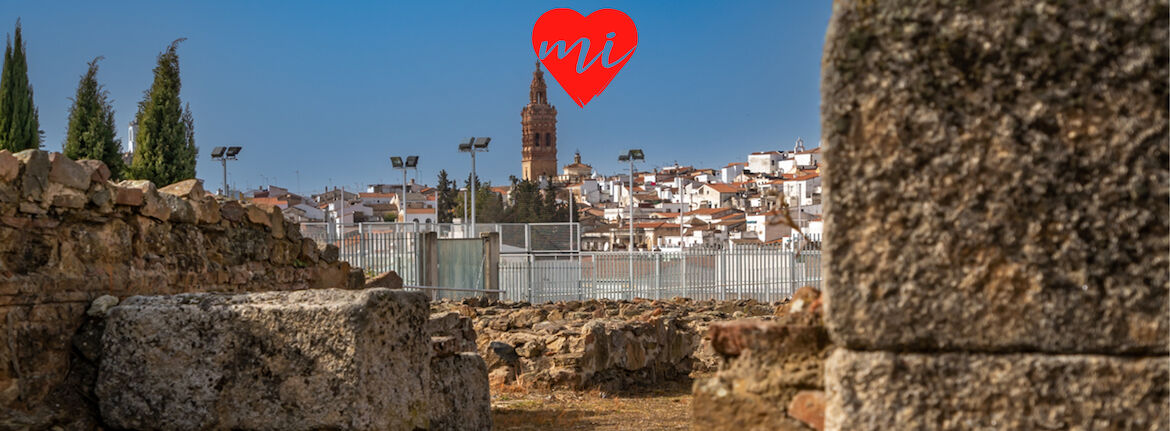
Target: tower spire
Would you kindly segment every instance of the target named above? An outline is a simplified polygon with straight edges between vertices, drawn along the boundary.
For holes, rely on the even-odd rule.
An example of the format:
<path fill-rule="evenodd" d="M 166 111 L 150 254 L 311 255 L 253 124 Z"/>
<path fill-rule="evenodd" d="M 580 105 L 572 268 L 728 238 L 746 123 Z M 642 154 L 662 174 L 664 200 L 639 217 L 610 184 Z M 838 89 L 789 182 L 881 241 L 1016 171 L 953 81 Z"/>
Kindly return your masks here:
<path fill-rule="evenodd" d="M 535 70 L 533 74 L 533 78 L 530 89 L 530 104 L 547 104 L 547 87 L 543 78 L 543 72 L 541 69 L 539 60 L 535 64 Z"/>

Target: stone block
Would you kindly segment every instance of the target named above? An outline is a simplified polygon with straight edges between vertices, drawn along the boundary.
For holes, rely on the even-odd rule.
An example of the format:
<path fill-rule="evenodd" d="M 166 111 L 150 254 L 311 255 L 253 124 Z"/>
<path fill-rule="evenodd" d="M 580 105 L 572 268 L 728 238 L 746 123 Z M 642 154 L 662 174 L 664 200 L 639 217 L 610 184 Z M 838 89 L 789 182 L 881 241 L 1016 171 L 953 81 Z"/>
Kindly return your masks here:
<path fill-rule="evenodd" d="M 1167 354 L 1170 335 L 1170 133 L 1168 106 L 1168 10 L 1167 1 L 975 2 L 835 1 L 823 55 L 822 104 L 825 214 L 824 243 L 827 322 L 838 344 L 857 350 L 954 351 L 1150 354 Z"/>
<path fill-rule="evenodd" d="M 124 187 L 110 183 L 108 185 L 113 191 L 114 197 L 114 201 L 117 205 L 132 206 L 140 206 L 144 204 L 144 194 L 142 189 L 136 188 Z"/>
<path fill-rule="evenodd" d="M 394 289 L 399 289 L 403 288 L 403 279 L 394 271 L 389 271 L 380 274 L 366 281 L 366 287 L 380 287 Z M 306 247 L 302 247 L 302 252 L 304 252 Z"/>
<path fill-rule="evenodd" d="M 460 430 L 475 431 L 492 429 L 492 424 L 488 372 L 484 361 L 477 353 L 460 353 L 439 358 L 431 360 L 430 411 L 428 418 L 428 430 Z"/>
<path fill-rule="evenodd" d="M 828 361 L 826 375 L 827 404 L 826 430 L 975 430 L 979 429 L 1030 430 L 1170 430 L 1170 417 L 1165 413 L 1169 399 L 1166 385 L 1170 378 L 1170 356 L 1128 357 L 1089 355 L 1004 354 L 950 353 L 931 355 L 913 353 L 865 352 L 837 349 Z"/>
<path fill-rule="evenodd" d="M 175 195 L 171 194 L 160 193 L 161 202 L 169 209 L 169 221 L 179 223 L 195 223 L 197 219 L 195 211 L 191 204 L 187 200 Z"/>
<path fill-rule="evenodd" d="M 207 194 L 202 187 L 203 180 L 198 179 L 190 179 L 178 182 L 159 189 L 159 192 L 190 199 L 201 199 Z"/>
<path fill-rule="evenodd" d="M 161 221 L 166 221 L 170 218 L 171 209 L 159 194 L 154 184 L 146 180 L 125 180 L 119 183 L 120 188 L 121 187 L 141 190 L 143 203 L 139 211 L 142 215 L 154 218 Z"/>
<path fill-rule="evenodd" d="M 13 180 L 19 175 L 20 167 L 20 161 L 7 150 L 0 150 L 0 181 L 8 182 Z"/>
<path fill-rule="evenodd" d="M 50 167 L 49 181 L 64 185 L 71 188 L 84 191 L 87 190 L 93 174 L 63 154 L 59 153 L 49 153 Z"/>
<path fill-rule="evenodd" d="M 377 288 L 357 291 L 330 289 L 231 295 L 199 294 L 129 298 L 108 311 L 96 392 L 104 421 L 115 428 L 146 429 L 367 429 L 372 430 L 425 428 L 432 411 L 429 407 L 430 364 L 427 341 L 422 331 L 428 315 L 425 295 Z"/>
<path fill-rule="evenodd" d="M 99 160 L 85 159 L 76 162 L 90 174 L 91 182 L 104 183 L 110 179 L 111 173 L 107 165 L 103 162 Z"/>
<path fill-rule="evenodd" d="M 43 151 L 30 149 L 21 151 L 14 155 L 20 162 L 22 166 L 21 171 L 21 195 L 23 199 L 33 202 L 39 202 L 48 184 L 50 165 L 48 153 Z"/>

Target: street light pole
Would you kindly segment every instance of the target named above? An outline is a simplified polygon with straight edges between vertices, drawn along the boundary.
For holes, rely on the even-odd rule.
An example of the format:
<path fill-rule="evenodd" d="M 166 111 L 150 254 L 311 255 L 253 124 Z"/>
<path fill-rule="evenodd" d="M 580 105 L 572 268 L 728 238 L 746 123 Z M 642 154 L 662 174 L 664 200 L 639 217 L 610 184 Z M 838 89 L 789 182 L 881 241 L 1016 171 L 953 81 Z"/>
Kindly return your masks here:
<path fill-rule="evenodd" d="M 230 196 L 227 178 L 227 160 L 237 160 L 236 156 L 241 151 L 242 147 L 236 146 L 229 147 L 214 147 L 211 154 L 213 160 L 217 160 L 221 161 L 223 168 L 223 189 L 222 191 L 224 196 Z"/>
<path fill-rule="evenodd" d="M 477 178 L 475 166 L 475 153 L 481 151 L 488 151 L 488 145 L 491 141 L 491 137 L 473 137 L 467 139 L 462 143 L 458 147 L 461 152 L 469 152 L 471 156 L 471 167 L 470 190 L 471 202 L 470 235 L 476 234 L 476 186 Z"/>
<path fill-rule="evenodd" d="M 392 168 L 401 170 L 403 175 L 403 179 L 401 191 L 401 198 L 399 202 L 399 213 L 403 222 L 407 221 L 406 209 L 407 191 L 406 189 L 407 169 L 417 169 L 417 166 L 419 158 L 418 156 L 407 156 L 404 161 L 403 157 L 391 156 Z"/>
<path fill-rule="evenodd" d="M 633 224 L 634 220 L 633 199 L 634 169 L 634 161 L 640 161 L 644 160 L 644 152 L 639 149 L 631 149 L 625 154 L 619 155 L 618 160 L 623 162 L 628 161 L 630 164 L 630 171 L 628 192 L 629 198 L 629 240 L 628 244 L 629 266 L 629 278 L 630 288 L 634 289 L 634 275 L 633 271 L 634 249 L 633 250 L 634 232 Z"/>

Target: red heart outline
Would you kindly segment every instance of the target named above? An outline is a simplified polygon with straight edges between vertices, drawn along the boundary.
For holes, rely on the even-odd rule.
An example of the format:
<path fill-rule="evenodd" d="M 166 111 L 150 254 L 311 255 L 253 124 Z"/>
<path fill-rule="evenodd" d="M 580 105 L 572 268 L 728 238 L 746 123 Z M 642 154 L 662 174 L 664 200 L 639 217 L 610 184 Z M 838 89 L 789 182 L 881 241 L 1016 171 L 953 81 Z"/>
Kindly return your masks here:
<path fill-rule="evenodd" d="M 544 13 L 534 24 L 532 36 L 533 48 L 539 60 L 581 109 L 605 89 L 624 65 L 629 61 L 637 45 L 637 31 L 633 21 L 624 13 L 615 9 L 599 9 L 586 17 L 572 9 L 558 8 Z M 612 45 L 607 55 L 602 55 L 607 45 Z"/>

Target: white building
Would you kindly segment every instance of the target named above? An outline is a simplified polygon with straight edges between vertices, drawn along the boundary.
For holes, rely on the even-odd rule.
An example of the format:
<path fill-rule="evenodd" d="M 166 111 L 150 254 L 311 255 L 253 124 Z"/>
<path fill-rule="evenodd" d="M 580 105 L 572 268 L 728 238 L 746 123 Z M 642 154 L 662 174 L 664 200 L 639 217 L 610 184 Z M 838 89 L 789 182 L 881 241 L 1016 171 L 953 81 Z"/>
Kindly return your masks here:
<path fill-rule="evenodd" d="M 779 172 L 777 164 L 785 158 L 779 151 L 769 151 L 767 152 L 757 152 L 749 155 L 746 169 L 751 172 L 757 174 L 761 174 L 774 175 Z"/>

